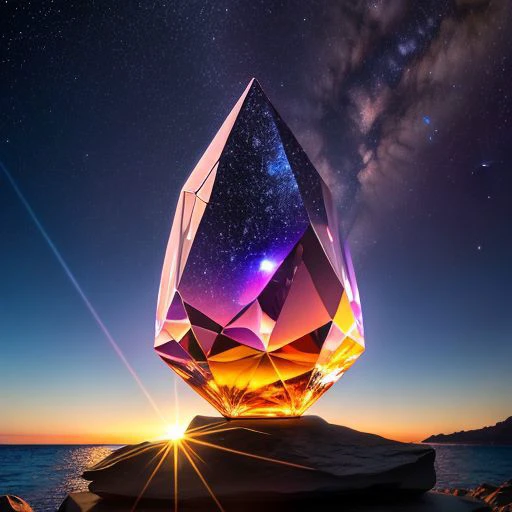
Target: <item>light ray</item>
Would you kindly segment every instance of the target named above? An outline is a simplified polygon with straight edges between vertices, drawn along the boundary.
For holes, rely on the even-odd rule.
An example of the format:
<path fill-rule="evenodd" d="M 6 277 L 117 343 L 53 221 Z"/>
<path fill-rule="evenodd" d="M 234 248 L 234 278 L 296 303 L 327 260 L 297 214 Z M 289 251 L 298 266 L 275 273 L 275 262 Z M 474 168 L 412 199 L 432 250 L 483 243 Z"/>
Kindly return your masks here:
<path fill-rule="evenodd" d="M 205 460 L 200 456 L 194 448 L 193 448 L 184 440 L 183 442 L 185 443 L 189 451 L 201 462 L 206 465 L 207 464 Z"/>
<path fill-rule="evenodd" d="M 186 433 L 189 434 L 200 431 L 208 431 L 208 429 L 214 428 L 214 427 L 219 425 L 223 425 L 227 422 L 224 420 L 223 420 L 210 424 L 202 425 L 191 429 L 187 429 Z"/>
<path fill-rule="evenodd" d="M 218 507 L 221 512 L 225 512 L 221 504 L 215 495 L 213 491 L 204 477 L 195 463 L 191 457 L 188 453 L 187 449 L 183 443 L 181 443 L 181 447 L 183 452 L 200 479 L 203 484 Z"/>
<path fill-rule="evenodd" d="M 178 386 L 177 375 L 174 375 L 174 398 L 175 418 L 175 424 L 177 425 L 179 424 L 180 412 L 179 404 L 178 391 Z"/>
<path fill-rule="evenodd" d="M 158 460 L 159 455 L 163 452 L 167 450 L 166 455 L 167 455 L 169 450 L 168 449 L 169 443 L 165 443 L 161 449 L 152 457 L 146 465 L 146 467 L 150 466 L 157 458 Z"/>
<path fill-rule="evenodd" d="M 135 512 L 137 506 L 150 484 L 152 480 L 158 471 L 165 460 L 170 450 L 171 446 L 169 443 L 164 449 L 164 452 L 160 460 L 154 469 L 140 493 L 133 505 L 130 512 Z"/>
<path fill-rule="evenodd" d="M 187 436 L 188 438 L 192 437 L 194 438 L 209 435 L 211 434 L 223 432 L 235 430 L 244 430 L 264 435 L 271 435 L 265 432 L 261 431 L 260 431 L 246 427 L 227 427 L 225 428 L 221 428 L 213 430 L 206 431 L 194 433 L 190 434 L 192 435 Z"/>
<path fill-rule="evenodd" d="M 191 437 L 186 439 L 193 443 L 202 445 L 219 450 L 235 454 L 269 462 L 307 470 L 316 471 L 315 468 L 305 466 L 298 464 L 271 458 L 245 452 L 203 441 Z"/>
<path fill-rule="evenodd" d="M 179 442 L 175 442 L 173 445 L 173 450 L 174 482 L 174 512 L 178 512 L 178 466 L 179 446 Z"/>
<path fill-rule="evenodd" d="M 138 445 L 132 449 L 117 456 L 115 456 L 115 452 L 113 452 L 113 456 L 110 460 L 108 465 L 104 466 L 101 465 L 103 461 L 98 464 L 98 469 L 104 469 L 113 465 L 121 460 L 128 460 L 141 454 L 151 450 L 155 447 L 152 445 L 142 448 Z"/>
<path fill-rule="evenodd" d="M 79 295 L 100 329 L 115 352 L 121 361 L 127 369 L 142 392 L 148 400 L 153 409 L 162 420 L 167 423 L 162 413 L 154 400 L 136 372 L 127 359 L 119 346 L 104 323 L 99 314 L 94 307 L 81 287 L 73 273 L 32 208 L 14 179 L 4 164 L 0 161 L 0 167 L 17 196 L 23 205 L 42 236 L 48 245 L 64 272 Z"/>

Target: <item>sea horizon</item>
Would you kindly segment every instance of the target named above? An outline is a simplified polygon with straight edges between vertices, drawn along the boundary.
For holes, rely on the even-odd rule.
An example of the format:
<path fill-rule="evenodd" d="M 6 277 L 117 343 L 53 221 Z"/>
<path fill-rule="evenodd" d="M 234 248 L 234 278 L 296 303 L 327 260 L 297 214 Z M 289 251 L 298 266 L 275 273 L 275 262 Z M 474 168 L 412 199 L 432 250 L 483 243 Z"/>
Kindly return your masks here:
<path fill-rule="evenodd" d="M 138 443 L 125 443 L 121 442 L 111 443 L 107 442 L 91 443 L 16 443 L 0 443 L 0 447 L 8 447 L 21 446 L 25 447 L 36 446 L 67 446 L 71 447 L 76 446 L 104 446 L 121 447 L 129 445 L 141 444 L 145 442 L 154 442 L 152 441 L 142 441 Z M 476 443 L 440 443 L 417 441 L 399 441 L 408 444 L 418 444 L 427 445 L 435 447 L 440 446 L 464 446 L 487 447 L 512 447 L 512 444 L 498 444 Z M 160 440 L 165 441 L 165 438 Z"/>

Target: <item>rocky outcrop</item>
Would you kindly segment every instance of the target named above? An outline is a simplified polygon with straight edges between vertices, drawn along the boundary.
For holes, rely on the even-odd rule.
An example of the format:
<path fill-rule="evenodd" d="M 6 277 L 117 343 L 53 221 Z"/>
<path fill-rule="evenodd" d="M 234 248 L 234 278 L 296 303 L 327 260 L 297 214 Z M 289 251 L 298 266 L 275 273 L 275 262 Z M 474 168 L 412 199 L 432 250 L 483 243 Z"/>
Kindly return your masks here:
<path fill-rule="evenodd" d="M 351 498 L 364 499 L 377 495 L 382 500 L 420 494 L 432 488 L 435 483 L 434 450 L 426 446 L 402 443 L 328 423 L 319 417 L 308 416 L 296 419 L 258 419 L 226 420 L 218 418 L 196 417 L 189 426 L 186 436 L 176 448 L 180 504 L 210 502 L 212 498 L 205 481 L 219 501 L 234 510 L 243 504 L 245 511 L 247 503 L 258 503 L 260 507 L 280 504 L 279 509 L 293 501 L 301 503 L 307 500 Z M 91 481 L 89 490 L 107 500 L 141 496 L 145 499 L 172 501 L 174 497 L 174 461 L 175 445 L 166 441 L 126 447 L 115 452 L 84 474 L 84 478 Z"/>
<path fill-rule="evenodd" d="M 17 496 L 11 495 L 2 495 L 0 498 L 0 512 L 33 512 L 33 510 L 29 504 L 25 501 Z"/>
<path fill-rule="evenodd" d="M 493 512 L 512 512 L 512 479 L 499 486 L 495 486 L 485 483 L 473 489 L 446 489 L 441 492 L 457 496 L 465 496 L 474 498 L 482 501 L 492 507 Z"/>
<path fill-rule="evenodd" d="M 457 432 L 450 434 L 440 434 L 431 436 L 423 441 L 423 443 L 450 443 L 473 444 L 498 445 L 512 445 L 512 416 L 507 419 L 493 426 L 485 427 L 481 429 Z"/>

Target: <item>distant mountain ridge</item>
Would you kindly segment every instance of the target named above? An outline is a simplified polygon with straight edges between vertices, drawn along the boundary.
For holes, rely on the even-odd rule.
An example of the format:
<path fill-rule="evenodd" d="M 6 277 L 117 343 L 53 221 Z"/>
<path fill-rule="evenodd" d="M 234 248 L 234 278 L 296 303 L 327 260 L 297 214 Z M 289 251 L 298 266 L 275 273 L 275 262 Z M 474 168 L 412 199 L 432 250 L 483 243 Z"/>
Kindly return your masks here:
<path fill-rule="evenodd" d="M 471 444 L 500 445 L 512 445 L 512 416 L 503 421 L 496 423 L 496 425 L 474 430 L 456 432 L 448 435 L 443 434 L 433 435 L 424 440 L 423 443 L 448 443 Z"/>

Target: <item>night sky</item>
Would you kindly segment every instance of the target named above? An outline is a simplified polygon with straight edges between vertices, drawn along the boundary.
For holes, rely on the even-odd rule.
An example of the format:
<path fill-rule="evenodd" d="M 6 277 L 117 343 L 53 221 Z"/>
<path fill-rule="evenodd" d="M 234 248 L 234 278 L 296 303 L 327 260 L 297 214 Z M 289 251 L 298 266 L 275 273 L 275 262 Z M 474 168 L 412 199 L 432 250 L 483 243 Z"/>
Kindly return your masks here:
<path fill-rule="evenodd" d="M 251 78 L 255 76 L 334 192 L 356 269 L 364 314 L 367 351 L 341 381 L 310 410 L 332 421 L 398 438 L 418 440 L 430 434 L 489 425 L 512 415 L 512 294 L 512 43 L 512 7 L 508 0 L 409 1 L 185 1 L 95 2 L 7 0 L 0 5 L 0 314 L 0 441 L 139 440 L 162 434 L 161 421 L 109 343 L 51 249 L 58 249 L 82 290 L 169 421 L 175 413 L 173 376 L 153 352 L 154 318 L 161 268 L 179 189 Z M 180 418 L 215 411 L 179 381 Z M 44 239 L 8 177 L 14 180 L 51 240 Z"/>

